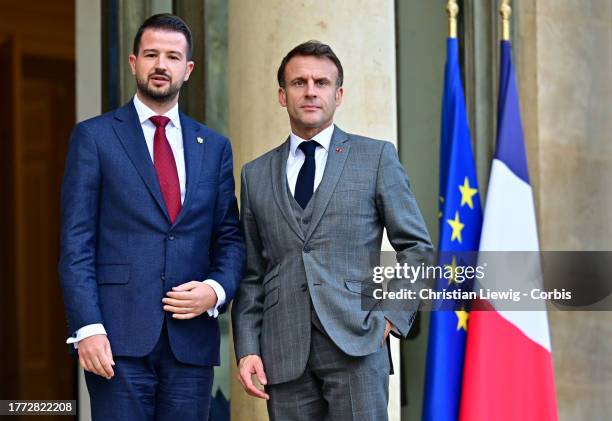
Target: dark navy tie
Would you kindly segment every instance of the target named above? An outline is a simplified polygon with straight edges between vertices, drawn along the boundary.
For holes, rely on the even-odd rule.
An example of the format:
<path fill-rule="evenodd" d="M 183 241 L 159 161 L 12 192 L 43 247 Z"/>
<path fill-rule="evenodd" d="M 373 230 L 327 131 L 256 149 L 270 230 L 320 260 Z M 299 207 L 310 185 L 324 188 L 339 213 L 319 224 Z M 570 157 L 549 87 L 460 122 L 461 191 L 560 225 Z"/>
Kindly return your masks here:
<path fill-rule="evenodd" d="M 305 156 L 305 160 L 299 172 L 296 184 L 294 197 L 300 206 L 304 209 L 307 205 L 313 194 L 314 188 L 314 181 L 316 169 L 315 156 L 315 151 L 319 143 L 313 140 L 301 142 L 298 148 L 304 152 Z"/>

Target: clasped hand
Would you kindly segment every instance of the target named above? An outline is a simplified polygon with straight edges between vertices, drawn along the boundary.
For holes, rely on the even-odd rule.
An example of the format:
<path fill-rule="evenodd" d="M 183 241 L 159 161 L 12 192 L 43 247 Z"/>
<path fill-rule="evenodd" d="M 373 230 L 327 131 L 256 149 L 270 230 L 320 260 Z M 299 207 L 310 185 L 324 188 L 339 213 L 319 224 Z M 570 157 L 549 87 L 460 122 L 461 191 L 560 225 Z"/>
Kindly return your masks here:
<path fill-rule="evenodd" d="M 172 317 L 176 319 L 190 319 L 195 317 L 214 307 L 217 302 L 217 296 L 213 288 L 209 285 L 199 281 L 191 281 L 172 288 L 162 300 L 164 310 L 173 313 Z"/>
<path fill-rule="evenodd" d="M 191 281 L 171 289 L 162 300 L 164 310 L 173 313 L 172 317 L 176 319 L 190 319 L 199 315 L 215 306 L 217 302 L 217 295 L 212 287 L 199 281 Z M 81 367 L 85 370 L 103 377 L 110 380 L 114 375 L 113 365 L 115 365 L 110 344 L 106 335 L 93 335 L 79 341 L 78 348 L 79 360 Z"/>

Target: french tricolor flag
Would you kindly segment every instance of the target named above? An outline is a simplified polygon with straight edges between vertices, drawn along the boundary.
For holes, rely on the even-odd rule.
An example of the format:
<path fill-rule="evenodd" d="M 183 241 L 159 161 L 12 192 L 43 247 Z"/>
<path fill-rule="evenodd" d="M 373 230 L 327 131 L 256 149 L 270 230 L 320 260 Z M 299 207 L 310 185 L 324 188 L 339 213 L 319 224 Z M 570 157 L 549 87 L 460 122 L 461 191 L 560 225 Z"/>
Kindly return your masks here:
<path fill-rule="evenodd" d="M 558 420 L 550 338 L 546 311 L 543 305 L 541 310 L 525 311 L 505 311 L 495 307 L 495 303 L 489 303 L 491 311 L 471 311 L 469 322 L 463 376 L 460 421 Z M 501 41 L 500 84 L 498 107 L 498 128 L 496 153 L 492 164 L 479 251 L 538 251 L 539 247 L 532 189 L 530 185 L 515 77 L 511 60 L 511 45 L 509 41 Z M 542 280 L 539 273 L 526 274 L 532 279 Z M 530 266 L 533 271 L 540 271 L 538 264 Z"/>

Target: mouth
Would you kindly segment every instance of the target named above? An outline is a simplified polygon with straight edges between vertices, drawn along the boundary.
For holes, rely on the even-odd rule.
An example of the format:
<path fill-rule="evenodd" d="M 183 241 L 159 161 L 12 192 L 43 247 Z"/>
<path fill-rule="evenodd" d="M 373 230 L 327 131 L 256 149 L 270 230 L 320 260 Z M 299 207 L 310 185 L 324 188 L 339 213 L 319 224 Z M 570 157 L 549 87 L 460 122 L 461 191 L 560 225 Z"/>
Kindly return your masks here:
<path fill-rule="evenodd" d="M 308 105 L 304 105 L 299 108 L 303 109 L 305 111 L 316 111 L 320 109 L 321 107 L 315 105 L 309 104 Z"/>
<path fill-rule="evenodd" d="M 169 82 L 170 82 L 170 78 L 169 77 L 164 75 L 155 74 L 151 76 L 150 75 L 149 80 L 153 82 L 154 85 L 159 86 L 160 86 Z"/>

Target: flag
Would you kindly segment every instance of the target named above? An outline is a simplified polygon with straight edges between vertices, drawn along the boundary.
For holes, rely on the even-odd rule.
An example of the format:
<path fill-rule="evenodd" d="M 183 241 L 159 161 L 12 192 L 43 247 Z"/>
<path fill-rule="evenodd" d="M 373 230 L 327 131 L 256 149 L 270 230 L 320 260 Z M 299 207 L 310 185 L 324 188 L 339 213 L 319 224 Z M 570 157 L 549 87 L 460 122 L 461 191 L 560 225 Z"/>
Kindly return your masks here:
<path fill-rule="evenodd" d="M 491 311 L 471 311 L 465 358 L 460 413 L 460 421 L 494 420 L 499 421 L 557 420 L 557 413 L 550 340 L 548 328 L 547 315 L 543 304 L 541 311 L 506 311 L 492 304 Z M 534 206 L 528 171 L 515 77 L 511 60 L 511 45 L 509 41 L 501 41 L 501 52 L 498 115 L 497 145 L 492 165 L 480 246 L 480 252 L 493 251 L 529 251 L 536 256 L 539 249 Z M 539 264 L 530 266 L 531 274 L 523 275 L 541 281 L 541 269 Z M 512 273 L 514 277 L 510 282 L 520 283 L 523 279 Z"/>
<path fill-rule="evenodd" d="M 461 252 L 473 252 L 478 250 L 482 219 L 482 212 L 462 86 L 458 55 L 458 42 L 456 38 L 448 38 L 441 125 L 440 180 L 439 249 L 440 253 L 439 264 L 453 271 L 457 266 L 472 263 L 463 261 Z M 441 303 L 443 309 L 431 312 L 428 344 L 425 388 L 423 408 L 423 419 L 435 421 L 457 420 L 460 398 L 462 372 L 468 317 L 468 309 L 454 306 L 455 303 Z M 439 278 L 436 282 L 436 290 L 450 290 L 463 287 L 454 279 Z"/>

